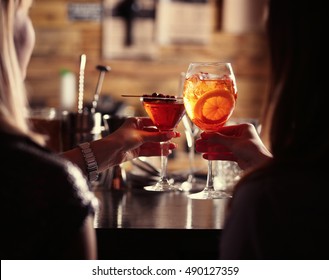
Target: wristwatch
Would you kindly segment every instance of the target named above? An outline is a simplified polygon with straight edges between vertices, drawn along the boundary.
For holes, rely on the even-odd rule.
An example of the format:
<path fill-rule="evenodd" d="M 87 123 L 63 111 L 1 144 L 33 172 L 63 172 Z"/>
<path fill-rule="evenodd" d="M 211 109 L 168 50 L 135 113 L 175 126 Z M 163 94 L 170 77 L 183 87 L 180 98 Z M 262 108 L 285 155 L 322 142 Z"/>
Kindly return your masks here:
<path fill-rule="evenodd" d="M 88 177 L 89 181 L 95 181 L 97 180 L 99 175 L 98 170 L 98 164 L 97 164 L 95 156 L 90 146 L 90 144 L 89 142 L 85 142 L 78 145 L 80 148 L 82 153 L 85 160 L 86 165 L 88 174 Z"/>

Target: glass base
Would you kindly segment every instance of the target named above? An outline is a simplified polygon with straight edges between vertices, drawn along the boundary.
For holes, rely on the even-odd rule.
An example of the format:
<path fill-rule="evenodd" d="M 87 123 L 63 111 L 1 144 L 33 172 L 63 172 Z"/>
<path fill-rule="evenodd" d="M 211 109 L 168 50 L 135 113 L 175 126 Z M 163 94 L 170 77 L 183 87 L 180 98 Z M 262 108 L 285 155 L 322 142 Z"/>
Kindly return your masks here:
<path fill-rule="evenodd" d="M 189 198 L 194 199 L 221 199 L 232 198 L 232 195 L 229 193 L 223 191 L 217 190 L 203 190 L 203 191 L 191 194 L 188 195 Z"/>
<path fill-rule="evenodd" d="M 148 191 L 156 191 L 160 192 L 173 191 L 178 191 L 182 190 L 178 187 L 170 183 L 170 182 L 166 180 L 164 181 L 160 181 L 155 184 L 156 185 L 150 186 L 145 186 L 144 189 Z"/>

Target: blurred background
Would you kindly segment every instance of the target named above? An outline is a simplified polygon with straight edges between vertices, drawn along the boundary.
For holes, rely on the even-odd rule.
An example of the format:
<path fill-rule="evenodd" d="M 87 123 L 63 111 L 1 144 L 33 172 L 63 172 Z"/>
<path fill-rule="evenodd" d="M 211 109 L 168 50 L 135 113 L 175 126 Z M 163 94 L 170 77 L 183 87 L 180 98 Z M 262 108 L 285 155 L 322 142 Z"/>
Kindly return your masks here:
<path fill-rule="evenodd" d="M 146 115 L 138 98 L 122 98 L 121 94 L 149 94 L 155 91 L 172 95 L 178 95 L 180 73 L 186 71 L 190 61 L 230 61 L 235 71 L 238 88 L 238 102 L 233 118 L 259 118 L 266 91 L 267 64 L 268 60 L 266 50 L 263 17 L 264 0 L 97 0 L 35 0 L 30 13 L 36 32 L 36 45 L 28 71 L 26 81 L 32 106 L 41 106 L 76 111 L 80 54 L 86 54 L 86 61 L 84 83 L 84 104 L 91 103 L 99 76 L 96 65 L 108 65 L 112 70 L 106 74 L 102 87 L 98 111 L 112 113 L 123 104 L 129 108 L 125 113 L 137 115 Z M 63 90 L 63 76 L 71 72 L 70 89 Z M 72 94 L 69 105 L 63 103 L 63 94 Z"/>

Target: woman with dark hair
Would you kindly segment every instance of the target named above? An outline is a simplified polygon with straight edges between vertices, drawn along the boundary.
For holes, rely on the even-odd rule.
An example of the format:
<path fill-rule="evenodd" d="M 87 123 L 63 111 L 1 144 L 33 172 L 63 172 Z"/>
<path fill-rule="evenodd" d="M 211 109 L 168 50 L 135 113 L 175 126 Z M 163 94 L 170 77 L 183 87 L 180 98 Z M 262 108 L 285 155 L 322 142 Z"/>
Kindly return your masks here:
<path fill-rule="evenodd" d="M 268 97 L 265 104 L 263 117 L 261 123 L 261 138 L 251 124 L 244 124 L 224 127 L 216 133 L 203 133 L 197 141 L 196 148 L 206 159 L 229 160 L 236 161 L 245 171 L 244 175 L 235 187 L 220 243 L 220 258 L 225 259 L 329 259 L 329 253 L 329 218 L 328 187 L 326 182 L 327 162 L 329 155 L 329 126 L 326 121 L 327 110 L 326 97 L 327 93 L 326 84 L 327 74 L 326 68 L 329 47 L 327 40 L 321 40 L 320 34 L 326 35 L 326 26 L 327 12 L 319 2 L 270 0 L 268 4 L 267 30 L 270 59 L 270 80 Z M 207 149 L 217 150 L 217 153 L 208 154 Z"/>

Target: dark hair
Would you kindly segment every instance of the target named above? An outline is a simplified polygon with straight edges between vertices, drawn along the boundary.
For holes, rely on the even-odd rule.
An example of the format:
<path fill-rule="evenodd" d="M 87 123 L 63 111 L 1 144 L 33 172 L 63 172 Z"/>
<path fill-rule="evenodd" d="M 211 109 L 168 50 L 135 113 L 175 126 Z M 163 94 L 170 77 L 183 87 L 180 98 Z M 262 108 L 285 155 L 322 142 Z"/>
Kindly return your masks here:
<path fill-rule="evenodd" d="M 303 1 L 269 0 L 269 6 L 267 24 L 267 31 L 270 60 L 270 76 L 269 97 L 265 109 L 267 115 L 265 124 L 269 127 L 269 138 L 274 158 L 299 158 L 304 159 L 323 156 L 323 152 L 328 153 L 329 135 L 327 116 L 329 109 L 327 101 L 329 77 L 326 68 L 329 49 L 326 36 L 326 23 L 328 16 L 326 9 L 319 1 Z"/>

